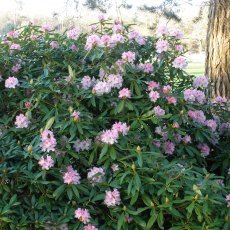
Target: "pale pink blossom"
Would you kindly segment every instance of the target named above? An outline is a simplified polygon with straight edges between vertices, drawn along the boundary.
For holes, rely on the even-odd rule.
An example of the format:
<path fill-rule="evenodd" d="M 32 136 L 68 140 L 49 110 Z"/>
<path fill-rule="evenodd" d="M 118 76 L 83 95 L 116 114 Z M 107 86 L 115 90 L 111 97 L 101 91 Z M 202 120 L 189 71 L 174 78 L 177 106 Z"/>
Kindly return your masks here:
<path fill-rule="evenodd" d="M 170 47 L 169 43 L 167 42 L 169 41 L 164 40 L 161 40 L 157 41 L 156 45 L 156 49 L 157 53 L 161 53 L 167 51 Z"/>
<path fill-rule="evenodd" d="M 98 19 L 101 23 L 102 22 L 106 20 L 106 16 L 104 15 L 98 15 Z"/>
<path fill-rule="evenodd" d="M 75 111 L 75 109 L 71 115 L 72 118 L 73 116 L 74 121 L 78 121 L 80 118 L 80 112 L 79 111 Z"/>
<path fill-rule="evenodd" d="M 193 83 L 193 87 L 196 88 L 202 87 L 206 88 L 208 85 L 208 80 L 207 76 L 198 76 L 194 79 Z"/>
<path fill-rule="evenodd" d="M 41 157 L 38 163 L 42 168 L 42 170 L 48 170 L 54 166 L 54 161 L 50 155 L 46 155 L 45 157 L 43 156 Z"/>
<path fill-rule="evenodd" d="M 102 132 L 101 137 L 101 141 L 106 144 L 111 144 L 111 145 L 115 143 L 117 143 L 119 136 L 118 132 L 115 130 L 106 130 Z"/>
<path fill-rule="evenodd" d="M 212 119 L 207 120 L 205 122 L 206 126 L 212 130 L 213 132 L 216 131 L 217 125 L 216 121 Z"/>
<path fill-rule="evenodd" d="M 153 144 L 156 148 L 160 148 L 161 144 L 162 143 L 158 140 L 154 140 L 153 143 Z"/>
<path fill-rule="evenodd" d="M 191 136 L 189 135 L 187 135 L 183 137 L 182 140 L 185 144 L 191 143 L 192 141 L 191 140 Z"/>
<path fill-rule="evenodd" d="M 81 81 L 82 87 L 82 88 L 87 90 L 88 89 L 91 87 L 92 87 L 93 83 L 93 81 L 90 76 L 86 75 L 88 76 L 84 76 Z"/>
<path fill-rule="evenodd" d="M 179 45 L 181 44 L 175 46 L 175 47 L 177 51 L 182 52 L 184 51 L 184 49 L 183 45 Z"/>
<path fill-rule="evenodd" d="M 117 134 L 122 134 L 123 136 L 127 135 L 130 127 L 129 126 L 128 127 L 126 123 L 118 122 L 117 122 L 113 124 L 112 129 L 113 130 L 117 131 L 119 133 Z"/>
<path fill-rule="evenodd" d="M 106 34 L 102 36 L 101 39 L 101 44 L 102 46 L 109 47 L 111 43 L 111 37 L 108 35 Z"/>
<path fill-rule="evenodd" d="M 53 29 L 51 25 L 42 25 L 41 27 L 42 31 L 47 32 L 51 31 Z"/>
<path fill-rule="evenodd" d="M 32 41 L 36 41 L 38 38 L 38 36 L 34 34 L 33 33 L 30 37 L 30 38 Z"/>
<path fill-rule="evenodd" d="M 75 210 L 75 219 L 76 217 L 79 221 L 85 223 L 83 224 L 88 224 L 86 223 L 90 222 L 90 218 L 91 218 L 89 211 L 87 209 L 77 208 L 79 209 Z"/>
<path fill-rule="evenodd" d="M 124 26 L 123 26 L 120 24 L 115 24 L 112 29 L 114 33 L 122 33 L 124 30 L 125 29 Z"/>
<path fill-rule="evenodd" d="M 118 164 L 112 164 L 111 168 L 113 172 L 115 172 L 119 170 L 119 168 Z"/>
<path fill-rule="evenodd" d="M 107 94 L 111 92 L 111 88 L 110 84 L 104 81 L 101 81 L 97 82 L 93 88 L 93 92 L 97 93 L 95 94 L 99 96 L 100 96 L 104 94 Z"/>
<path fill-rule="evenodd" d="M 81 32 L 79 28 L 74 28 L 68 31 L 67 32 L 67 38 L 74 40 L 77 40 L 78 39 Z"/>
<path fill-rule="evenodd" d="M 74 144 L 74 148 L 76 152 L 86 151 L 90 150 L 90 149 L 92 145 L 92 140 L 87 138 L 88 139 L 83 140 L 77 139 Z"/>
<path fill-rule="evenodd" d="M 200 124 L 205 124 L 206 118 L 206 117 L 203 111 L 199 110 L 193 111 L 189 110 L 188 112 L 188 116 L 195 122 L 202 123 Z"/>
<path fill-rule="evenodd" d="M 157 106 L 153 108 L 153 110 L 156 116 L 161 116 L 165 115 L 165 110 L 164 110 L 159 106 Z"/>
<path fill-rule="evenodd" d="M 179 129 L 179 125 L 178 122 L 174 122 L 172 126 L 172 127 L 177 129 L 178 127 Z"/>
<path fill-rule="evenodd" d="M 144 72 L 145 73 L 149 73 L 153 72 L 153 65 L 150 63 L 146 63 L 144 64 L 140 64 L 139 63 L 138 68 Z"/>
<path fill-rule="evenodd" d="M 68 230 L 68 225 L 67 224 L 63 224 L 59 226 L 60 230 Z M 56 229 L 55 228 L 55 230 L 56 230 Z"/>
<path fill-rule="evenodd" d="M 230 194 L 228 194 L 227 196 L 226 194 L 227 207 L 230 208 Z"/>
<path fill-rule="evenodd" d="M 171 96 L 167 96 L 166 99 L 168 103 L 168 104 L 172 104 L 176 105 L 177 101 L 177 99 L 175 97 Z"/>
<path fill-rule="evenodd" d="M 123 99 L 130 98 L 131 97 L 131 93 L 129 89 L 128 88 L 124 88 L 119 91 L 119 96 L 118 97 Z"/>
<path fill-rule="evenodd" d="M 78 172 L 76 171 L 78 170 L 74 170 L 72 166 L 68 166 L 65 173 L 64 172 L 63 177 L 64 183 L 69 184 L 80 184 L 80 176 Z"/>
<path fill-rule="evenodd" d="M 107 83 L 113 88 L 115 88 L 120 89 L 122 86 L 123 81 L 123 77 L 119 74 L 111 74 L 109 75 L 108 75 L 107 79 Z"/>
<path fill-rule="evenodd" d="M 129 52 L 123 52 L 122 55 L 122 59 L 127 62 L 131 62 L 130 63 L 134 62 L 135 58 L 135 53 L 131 51 L 127 51 Z"/>
<path fill-rule="evenodd" d="M 42 144 L 41 142 L 42 151 L 44 152 L 55 151 L 55 148 L 57 144 L 56 140 L 52 131 L 48 130 L 44 130 L 41 134 L 41 138 Z"/>
<path fill-rule="evenodd" d="M 26 103 L 25 101 L 25 107 L 28 108 L 32 105 L 31 104 L 28 100 Z"/>
<path fill-rule="evenodd" d="M 199 145 L 197 146 L 200 151 L 201 151 L 201 155 L 204 157 L 208 156 L 210 153 L 210 149 L 208 145 L 204 143 L 199 143 L 201 144 L 197 144 Z"/>
<path fill-rule="evenodd" d="M 154 81 L 150 81 L 149 83 L 148 81 L 148 90 L 151 91 L 156 88 L 157 90 L 159 87 L 159 83 L 158 83 Z"/>
<path fill-rule="evenodd" d="M 218 96 L 214 99 L 213 103 L 218 104 L 223 104 L 227 102 L 227 99 L 224 97 Z"/>
<path fill-rule="evenodd" d="M 21 64 L 19 63 L 15 63 L 12 67 L 11 69 L 13 73 L 17 73 L 21 68 Z"/>
<path fill-rule="evenodd" d="M 167 94 L 171 93 L 172 89 L 173 88 L 169 85 L 165 86 L 163 86 L 163 93 L 166 94 Z"/>
<path fill-rule="evenodd" d="M 59 45 L 57 41 L 54 41 L 50 42 L 50 44 L 51 48 L 55 49 L 59 47 Z"/>
<path fill-rule="evenodd" d="M 222 123 L 219 128 L 219 130 L 220 134 L 224 134 L 226 132 L 230 131 L 230 123 L 228 122 L 226 123 Z"/>
<path fill-rule="evenodd" d="M 183 32 L 181 30 L 177 29 L 170 32 L 170 34 L 171 36 L 177 38 L 175 39 L 179 39 L 183 38 Z"/>
<path fill-rule="evenodd" d="M 101 41 L 99 36 L 95 34 L 88 36 L 87 39 L 85 47 L 86 50 L 90 50 L 96 47 L 101 45 Z"/>
<path fill-rule="evenodd" d="M 186 58 L 182 56 L 178 56 L 180 57 L 175 58 L 173 62 L 172 63 L 174 68 L 181 69 L 181 70 L 187 67 L 187 63 L 188 65 Z"/>
<path fill-rule="evenodd" d="M 146 42 L 144 37 L 143 36 L 142 37 L 140 33 L 136 31 L 133 31 L 129 33 L 128 36 L 129 41 L 135 40 L 139 45 L 144 45 Z"/>
<path fill-rule="evenodd" d="M 21 115 L 16 116 L 16 119 L 15 124 L 16 128 L 28 128 L 30 122 L 28 118 L 28 117 L 23 114 L 19 114 Z"/>
<path fill-rule="evenodd" d="M 149 94 L 150 101 L 152 102 L 156 102 L 159 97 L 160 99 L 160 96 L 158 92 L 156 91 L 151 91 Z"/>
<path fill-rule="evenodd" d="M 206 100 L 204 92 L 196 89 L 186 89 L 184 92 L 184 99 L 187 101 L 195 102 L 196 101 L 200 103 L 201 104 L 203 104 Z"/>
<path fill-rule="evenodd" d="M 13 44 L 10 45 L 10 49 L 13 50 L 21 50 L 21 46 L 18 44 L 13 43 Z"/>
<path fill-rule="evenodd" d="M 19 38 L 19 33 L 16 31 L 11 31 L 9 32 L 8 32 L 6 36 L 9 38 Z"/>
<path fill-rule="evenodd" d="M 17 85 L 18 87 L 19 83 L 19 82 L 17 78 L 13 76 L 12 77 L 8 77 L 5 81 L 5 87 L 8 88 L 16 88 Z"/>
<path fill-rule="evenodd" d="M 114 34 L 111 36 L 110 45 L 111 48 L 116 46 L 118 44 L 123 44 L 125 41 L 124 37 L 120 34 Z"/>
<path fill-rule="evenodd" d="M 84 230 L 97 230 L 99 229 L 92 225 L 86 225 L 85 227 L 84 225 Z"/>
<path fill-rule="evenodd" d="M 75 44 L 72 44 L 70 47 L 71 50 L 73 51 L 77 51 L 78 49 Z"/>
<path fill-rule="evenodd" d="M 98 183 L 102 182 L 105 175 L 105 173 L 103 169 L 104 168 L 98 167 L 94 167 L 90 169 L 87 175 L 88 180 L 91 181 L 94 185 L 94 183 Z"/>
<path fill-rule="evenodd" d="M 120 205 L 121 201 L 120 196 L 120 192 L 116 189 L 112 190 L 114 191 L 106 191 L 105 199 L 104 202 L 108 207 L 112 207 L 115 206 Z"/>
<path fill-rule="evenodd" d="M 158 35 L 164 35 L 168 34 L 169 30 L 168 30 L 167 26 L 163 25 L 159 25 L 156 32 L 157 32 Z"/>
<path fill-rule="evenodd" d="M 172 155 L 175 149 L 175 147 L 174 143 L 170 142 L 171 141 L 166 141 L 163 145 L 164 152 L 168 155 Z"/>

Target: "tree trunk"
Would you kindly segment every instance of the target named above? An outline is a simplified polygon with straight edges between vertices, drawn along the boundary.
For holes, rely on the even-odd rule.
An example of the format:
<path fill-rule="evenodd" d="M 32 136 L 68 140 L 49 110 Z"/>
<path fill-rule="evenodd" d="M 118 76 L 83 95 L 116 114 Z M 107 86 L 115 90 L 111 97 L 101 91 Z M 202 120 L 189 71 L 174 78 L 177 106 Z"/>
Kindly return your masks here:
<path fill-rule="evenodd" d="M 206 59 L 206 66 L 205 73 L 209 78 L 212 86 L 211 91 L 211 97 L 221 96 L 230 99 L 230 0 L 210 0 L 209 19 L 208 31 L 207 36 Z"/>

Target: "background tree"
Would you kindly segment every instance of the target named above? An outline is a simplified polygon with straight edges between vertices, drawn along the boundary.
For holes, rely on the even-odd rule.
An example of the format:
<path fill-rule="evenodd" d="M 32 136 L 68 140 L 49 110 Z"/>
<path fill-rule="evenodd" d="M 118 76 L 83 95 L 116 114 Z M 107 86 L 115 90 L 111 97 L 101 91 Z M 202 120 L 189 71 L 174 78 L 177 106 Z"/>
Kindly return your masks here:
<path fill-rule="evenodd" d="M 212 83 L 211 96 L 215 97 L 218 96 L 223 96 L 230 99 L 230 66 L 229 62 L 230 58 L 230 0 L 210 0 L 209 18 L 209 22 L 207 36 L 206 62 L 206 75 L 209 76 L 211 83 Z"/>

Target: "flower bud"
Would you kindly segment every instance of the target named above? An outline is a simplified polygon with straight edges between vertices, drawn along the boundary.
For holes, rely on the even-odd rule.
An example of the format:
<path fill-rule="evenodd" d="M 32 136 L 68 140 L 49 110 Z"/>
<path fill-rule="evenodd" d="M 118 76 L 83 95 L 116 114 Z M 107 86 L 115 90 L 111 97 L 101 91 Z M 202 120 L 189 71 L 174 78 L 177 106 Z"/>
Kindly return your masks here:
<path fill-rule="evenodd" d="M 165 203 L 168 204 L 169 202 L 169 200 L 167 196 L 165 199 Z"/>
<path fill-rule="evenodd" d="M 131 167 L 134 172 L 136 169 L 136 167 L 134 163 L 133 163 Z"/>
<path fill-rule="evenodd" d="M 32 144 L 31 146 L 30 144 L 27 148 L 28 152 L 31 154 L 33 150 Z"/>
<path fill-rule="evenodd" d="M 141 147 L 139 145 L 136 149 L 137 154 L 138 153 L 141 153 Z"/>

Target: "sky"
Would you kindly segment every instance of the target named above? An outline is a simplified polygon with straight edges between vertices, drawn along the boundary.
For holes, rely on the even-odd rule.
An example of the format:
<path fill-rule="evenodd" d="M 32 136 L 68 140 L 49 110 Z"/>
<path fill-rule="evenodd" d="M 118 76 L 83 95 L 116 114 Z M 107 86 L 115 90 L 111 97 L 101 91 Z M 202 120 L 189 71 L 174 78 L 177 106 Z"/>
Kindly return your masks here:
<path fill-rule="evenodd" d="M 15 14 L 13 13 L 16 11 L 21 13 L 19 14 L 22 14 L 26 16 L 30 16 L 41 15 L 50 16 L 55 12 L 62 14 L 64 11 L 64 5 L 66 0 L 0 0 L 0 14 L 9 13 Z M 127 0 L 127 4 L 131 4 L 135 7 L 134 8 L 139 5 L 148 4 L 146 5 L 160 4 L 162 0 Z M 15 1 L 19 1 L 23 2 L 23 10 L 21 10 L 17 8 L 17 4 L 15 4 Z M 202 0 L 194 0 L 192 1 L 196 4 L 194 5 L 200 4 Z M 182 2 L 186 2 L 188 0 L 179 0 Z M 117 0 L 118 4 L 122 0 Z M 85 1 L 83 0 L 79 0 L 83 2 Z M 191 11 L 191 7 L 189 10 Z"/>

